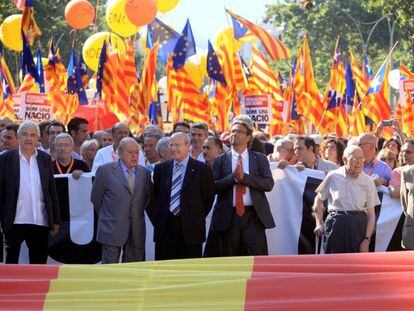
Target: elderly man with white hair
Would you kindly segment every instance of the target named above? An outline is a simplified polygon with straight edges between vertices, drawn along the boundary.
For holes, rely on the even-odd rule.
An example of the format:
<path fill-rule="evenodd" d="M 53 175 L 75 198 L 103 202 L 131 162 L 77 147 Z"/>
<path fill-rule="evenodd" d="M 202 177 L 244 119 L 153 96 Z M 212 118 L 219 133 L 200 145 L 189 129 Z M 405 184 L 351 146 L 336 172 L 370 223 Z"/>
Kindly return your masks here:
<path fill-rule="evenodd" d="M 284 161 L 285 166 L 289 165 L 293 157 L 294 159 L 294 144 L 293 140 L 286 138 L 281 138 L 276 141 L 274 147 L 273 153 L 267 156 L 269 162 L 280 162 Z"/>
<path fill-rule="evenodd" d="M 353 145 L 346 148 L 343 156 L 344 166 L 330 172 L 324 180 L 316 190 L 317 194 L 315 200 L 314 207 L 316 222 L 315 235 L 323 237 L 323 245 L 325 253 L 344 253 L 369 252 L 369 244 L 375 225 L 375 218 L 374 207 L 380 204 L 374 181 L 367 175 L 363 171 L 365 158 L 362 149 L 357 146 Z M 323 202 L 328 199 L 328 215 L 324 224 L 323 222 L 323 213 L 324 211 Z"/>
<path fill-rule="evenodd" d="M 72 157 L 72 152 L 74 148 L 74 142 L 72 136 L 67 133 L 61 133 L 56 136 L 54 143 L 55 151 L 57 159 L 53 162 L 53 168 L 55 174 L 71 174 L 76 179 L 80 178 L 83 172 L 90 172 L 88 165 L 84 161 L 76 159 Z"/>
<path fill-rule="evenodd" d="M 48 256 L 48 234 L 56 235 L 59 229 L 60 217 L 58 202 L 51 158 L 47 153 L 36 149 L 40 136 L 40 131 L 38 126 L 35 122 L 27 120 L 21 124 L 17 132 L 20 148 L 8 151 L 0 156 L 0 228 L 4 235 L 6 255 L 6 263 L 18 263 L 21 244 L 25 241 L 29 250 L 29 259 L 31 264 L 45 264 Z"/>

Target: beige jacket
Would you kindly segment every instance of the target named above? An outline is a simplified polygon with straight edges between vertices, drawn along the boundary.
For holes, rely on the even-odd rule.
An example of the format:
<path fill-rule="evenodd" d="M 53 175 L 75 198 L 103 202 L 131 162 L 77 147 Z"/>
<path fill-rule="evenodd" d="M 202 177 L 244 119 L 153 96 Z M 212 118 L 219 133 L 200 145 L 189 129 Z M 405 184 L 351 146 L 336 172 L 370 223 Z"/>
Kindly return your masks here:
<path fill-rule="evenodd" d="M 401 186 L 400 190 L 401 194 L 401 201 L 402 207 L 406 217 L 403 228 L 402 237 L 402 245 L 405 249 L 414 250 L 414 164 L 402 170 L 401 179 Z"/>

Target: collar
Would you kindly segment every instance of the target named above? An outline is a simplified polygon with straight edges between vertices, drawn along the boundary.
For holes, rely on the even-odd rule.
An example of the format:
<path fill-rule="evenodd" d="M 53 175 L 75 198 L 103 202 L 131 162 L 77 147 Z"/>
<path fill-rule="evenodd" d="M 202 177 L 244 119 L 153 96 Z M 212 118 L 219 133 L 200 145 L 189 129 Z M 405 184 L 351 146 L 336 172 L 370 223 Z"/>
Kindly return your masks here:
<path fill-rule="evenodd" d="M 125 164 L 124 164 L 122 160 L 119 160 L 120 165 L 122 169 L 124 172 L 128 172 L 129 174 L 130 170 L 130 168 L 129 170 Z M 131 169 L 134 174 L 136 168 L 134 167 Z"/>
<path fill-rule="evenodd" d="M 356 177 L 354 177 L 349 175 L 345 167 L 346 166 L 344 166 L 340 168 L 342 171 L 343 176 L 345 176 L 346 178 L 355 179 L 353 180 L 359 179 L 357 178 L 361 175 L 359 174 L 358 173 Z"/>
<path fill-rule="evenodd" d="M 178 164 L 185 167 L 186 166 L 187 166 L 190 156 L 189 153 L 186 158 L 180 162 L 174 159 L 173 161 L 175 166 L 175 164 Z"/>
<path fill-rule="evenodd" d="M 35 150 L 34 154 L 31 155 L 31 159 L 34 155 L 35 158 L 37 158 L 38 152 L 37 148 L 35 148 Z M 20 145 L 19 147 L 19 155 L 20 157 L 24 157 L 25 158 L 21 151 Z"/>
<path fill-rule="evenodd" d="M 234 149 L 231 149 L 232 158 L 233 157 L 237 159 L 239 156 L 240 155 L 242 156 L 243 160 L 246 160 L 248 156 L 248 149 L 246 148 L 241 154 L 237 153 Z"/>

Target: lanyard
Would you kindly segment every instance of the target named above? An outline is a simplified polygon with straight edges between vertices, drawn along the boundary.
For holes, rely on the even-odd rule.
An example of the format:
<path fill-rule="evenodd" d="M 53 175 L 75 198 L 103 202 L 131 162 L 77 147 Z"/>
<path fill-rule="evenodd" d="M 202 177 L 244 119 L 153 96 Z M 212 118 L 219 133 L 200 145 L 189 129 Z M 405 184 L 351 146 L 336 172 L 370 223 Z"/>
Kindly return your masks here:
<path fill-rule="evenodd" d="M 378 164 L 378 160 L 377 159 L 373 159 L 375 160 L 373 161 L 371 166 L 369 170 L 368 170 L 366 174 L 370 176 L 371 176 L 371 175 L 373 171 L 377 165 Z"/>
<path fill-rule="evenodd" d="M 56 165 L 59 172 L 59 174 L 64 174 L 70 173 L 71 170 L 74 164 L 74 159 L 72 158 L 71 162 L 68 168 L 65 173 L 63 173 L 63 171 L 58 161 L 57 159 L 56 161 Z"/>

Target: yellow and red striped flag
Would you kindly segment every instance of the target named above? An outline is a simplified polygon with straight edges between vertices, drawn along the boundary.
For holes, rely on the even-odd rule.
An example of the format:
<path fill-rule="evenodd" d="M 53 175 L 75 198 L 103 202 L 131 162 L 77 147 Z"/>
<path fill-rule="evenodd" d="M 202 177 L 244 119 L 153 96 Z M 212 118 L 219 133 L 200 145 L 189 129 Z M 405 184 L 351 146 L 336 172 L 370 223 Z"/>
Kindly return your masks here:
<path fill-rule="evenodd" d="M 39 90 L 38 86 L 35 82 L 35 80 L 30 74 L 26 74 L 17 92 L 18 93 L 34 92 L 38 92 Z"/>
<path fill-rule="evenodd" d="M 351 51 L 349 52 L 350 56 L 350 60 L 352 73 L 355 81 L 357 93 L 358 92 L 358 97 L 363 98 L 367 94 L 369 87 L 369 81 L 364 72 L 361 68 L 358 62 Z"/>
<path fill-rule="evenodd" d="M 230 10 L 226 9 L 227 13 L 235 20 L 239 22 L 246 27 L 255 35 L 260 39 L 267 52 L 271 58 L 275 61 L 289 58 L 290 54 L 289 50 L 285 47 L 281 41 L 260 26 L 249 21 L 244 18 L 237 15 Z"/>
<path fill-rule="evenodd" d="M 21 28 L 26 37 L 26 38 L 30 45 L 34 44 L 33 43 L 35 38 L 41 35 L 41 32 L 35 20 L 34 15 L 34 3 L 33 5 L 34 0 L 25 0 L 25 7 L 23 13 Z"/>
<path fill-rule="evenodd" d="M 1 58 L 1 67 L 6 80 L 12 94 L 15 94 L 16 92 L 16 87 L 13 79 L 7 64 L 3 55 Z"/>

